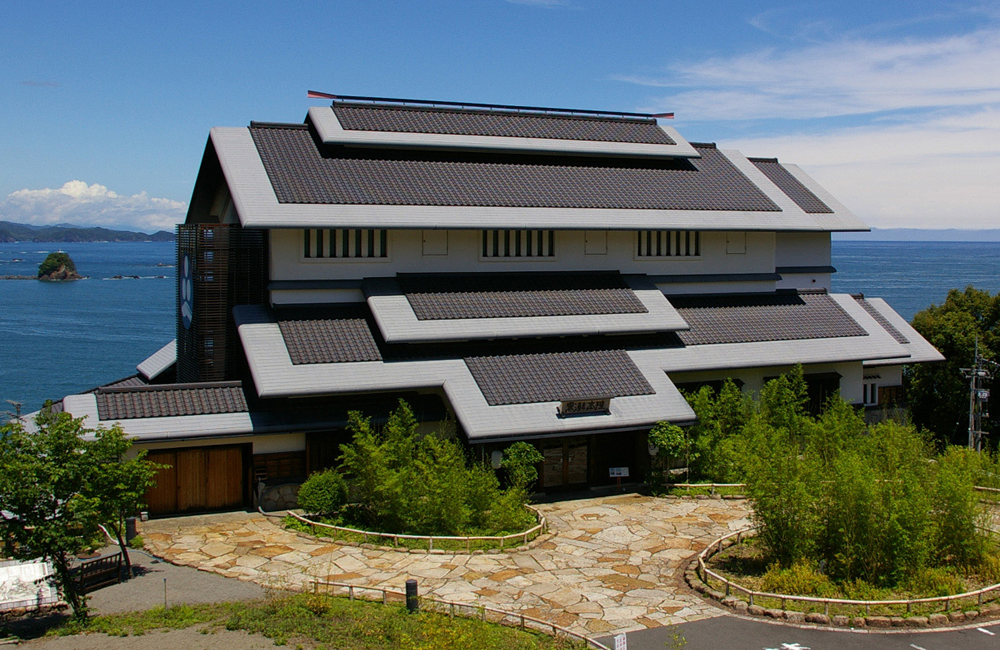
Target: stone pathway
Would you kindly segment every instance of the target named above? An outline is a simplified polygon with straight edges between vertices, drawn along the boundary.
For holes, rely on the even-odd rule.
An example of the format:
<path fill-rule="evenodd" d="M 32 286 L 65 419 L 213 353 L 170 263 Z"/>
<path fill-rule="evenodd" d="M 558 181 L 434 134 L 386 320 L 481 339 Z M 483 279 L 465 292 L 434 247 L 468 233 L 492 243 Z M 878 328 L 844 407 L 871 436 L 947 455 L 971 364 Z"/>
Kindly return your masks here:
<path fill-rule="evenodd" d="M 601 634 L 694 621 L 723 613 L 683 585 L 684 562 L 716 537 L 749 524 L 747 502 L 713 499 L 662 499 L 632 494 L 544 504 L 538 507 L 549 521 L 550 535 L 527 552 L 470 555 L 442 553 L 418 554 L 316 541 L 284 529 L 264 516 L 242 512 L 155 520 L 143 524 L 143 535 L 149 550 L 175 564 L 186 565 L 278 589 L 308 589 L 314 578 L 401 590 L 407 577 L 419 579 L 421 593 L 461 602 L 480 603 L 545 619 L 583 634 Z"/>

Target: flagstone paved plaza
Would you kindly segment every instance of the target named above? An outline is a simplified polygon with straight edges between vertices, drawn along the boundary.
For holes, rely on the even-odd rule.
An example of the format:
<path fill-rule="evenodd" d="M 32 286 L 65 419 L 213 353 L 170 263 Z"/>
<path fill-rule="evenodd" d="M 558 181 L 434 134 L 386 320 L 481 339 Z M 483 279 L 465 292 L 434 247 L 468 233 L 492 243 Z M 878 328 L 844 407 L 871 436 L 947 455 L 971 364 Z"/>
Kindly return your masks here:
<path fill-rule="evenodd" d="M 308 589 L 316 579 L 403 590 L 406 578 L 417 578 L 422 593 L 460 602 L 483 604 L 548 620 L 580 633 L 593 635 L 693 621 L 722 614 L 722 610 L 702 599 L 683 583 L 683 566 L 689 558 L 719 536 L 749 524 L 746 501 L 713 499 L 664 499 L 631 494 L 543 504 L 537 507 L 548 518 L 550 534 L 522 552 L 472 554 L 418 553 L 345 545 L 317 540 L 280 527 L 280 520 L 242 512 L 154 520 L 143 524 L 143 537 L 149 550 L 175 564 L 186 565 L 280 589 Z"/>

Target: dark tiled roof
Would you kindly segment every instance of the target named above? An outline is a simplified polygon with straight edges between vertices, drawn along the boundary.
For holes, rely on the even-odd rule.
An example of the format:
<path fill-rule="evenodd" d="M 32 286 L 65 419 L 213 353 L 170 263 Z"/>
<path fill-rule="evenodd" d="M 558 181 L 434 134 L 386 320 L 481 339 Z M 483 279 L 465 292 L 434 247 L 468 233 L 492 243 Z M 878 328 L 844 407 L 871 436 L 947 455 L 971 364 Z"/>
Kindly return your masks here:
<path fill-rule="evenodd" d="M 101 388 L 139 387 L 149 385 L 149 383 L 141 378 L 137 373 L 124 378 L 120 379 L 90 390 L 86 391 L 86 393 L 95 393 Z"/>
<path fill-rule="evenodd" d="M 130 419 L 248 412 L 248 408 L 240 382 L 219 382 L 221 383 L 151 385 L 142 387 L 98 388 L 96 396 L 99 418 L 103 421 Z"/>
<path fill-rule="evenodd" d="M 627 354 L 621 350 L 478 357 L 465 358 L 465 362 L 490 406 L 514 404 L 613 397 L 650 394 L 655 392 Z"/>
<path fill-rule="evenodd" d="M 398 281 L 418 320 L 519 317 L 643 313 L 648 311 L 618 273 L 538 273 L 532 274 L 506 273 L 502 274 L 428 275 L 399 275 Z"/>
<path fill-rule="evenodd" d="M 136 387 L 148 385 L 148 382 L 144 381 L 139 375 L 134 375 L 108 384 L 104 387 L 112 388 L 123 387 Z"/>
<path fill-rule="evenodd" d="M 873 319 L 895 339 L 899 343 L 907 345 L 910 341 L 877 310 L 874 306 L 864 299 L 856 296 L 855 300 L 871 315 Z"/>
<path fill-rule="evenodd" d="M 674 145 L 674 141 L 650 119 L 637 119 L 546 114 L 449 108 L 335 103 L 332 108 L 342 127 L 347 130 L 510 137 Z"/>
<path fill-rule="evenodd" d="M 833 211 L 812 192 L 800 182 L 775 159 L 751 158 L 751 162 L 806 213 L 832 213 Z"/>
<path fill-rule="evenodd" d="M 778 207 L 714 147 L 700 145 L 701 159 L 635 160 L 588 159 L 554 156 L 518 156 L 348 149 L 341 147 L 319 147 L 310 131 L 299 126 L 264 126 L 255 124 L 249 128 L 279 203 L 324 204 L 467 206 L 696 210 L 781 211 Z"/>
<path fill-rule="evenodd" d="M 862 336 L 868 334 L 827 294 L 807 294 L 777 293 L 703 297 L 674 296 L 670 299 L 678 312 L 690 326 L 690 330 L 677 333 L 685 345 L 793 340 Z"/>
<path fill-rule="evenodd" d="M 293 365 L 308 364 L 377 361 L 382 358 L 367 322 L 363 309 L 356 306 L 332 306 L 326 307 L 280 310 L 275 315 Z"/>

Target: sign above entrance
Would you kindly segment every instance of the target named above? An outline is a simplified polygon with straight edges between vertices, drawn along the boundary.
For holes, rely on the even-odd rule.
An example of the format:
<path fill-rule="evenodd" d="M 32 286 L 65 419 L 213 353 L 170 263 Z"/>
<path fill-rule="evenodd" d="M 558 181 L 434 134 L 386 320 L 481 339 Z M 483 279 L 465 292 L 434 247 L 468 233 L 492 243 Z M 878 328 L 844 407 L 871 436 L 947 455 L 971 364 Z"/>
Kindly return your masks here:
<path fill-rule="evenodd" d="M 563 401 L 557 411 L 559 417 L 567 417 L 581 415 L 610 414 L 610 398 L 599 398 L 597 399 Z"/>

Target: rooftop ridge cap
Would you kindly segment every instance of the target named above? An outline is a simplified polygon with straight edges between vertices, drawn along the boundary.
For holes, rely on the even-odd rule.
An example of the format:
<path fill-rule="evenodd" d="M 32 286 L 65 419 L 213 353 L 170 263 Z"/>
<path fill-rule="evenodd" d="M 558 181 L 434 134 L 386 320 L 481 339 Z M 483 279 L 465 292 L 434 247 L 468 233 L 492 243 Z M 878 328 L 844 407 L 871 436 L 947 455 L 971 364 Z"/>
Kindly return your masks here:
<path fill-rule="evenodd" d="M 762 163 L 771 163 L 780 164 L 780 163 L 777 157 L 747 157 L 748 161 L 755 163 L 761 162 Z"/>
<path fill-rule="evenodd" d="M 701 148 L 718 149 L 717 144 L 713 142 L 688 142 L 693 147 L 697 148 Z"/>
<path fill-rule="evenodd" d="M 637 114 L 608 114 L 572 109 L 559 109 L 505 108 L 501 107 L 491 108 L 472 105 L 452 106 L 373 103 L 354 101 L 334 101 L 331 107 L 360 108 L 377 108 L 383 110 L 462 113 L 482 115 L 497 115 L 515 117 L 532 117 L 569 120 L 614 122 L 657 125 L 656 117 Z"/>
<path fill-rule="evenodd" d="M 532 106 L 491 104 L 485 103 L 411 99 L 344 95 L 326 95 L 333 100 L 331 106 L 341 103 L 353 103 L 360 105 L 365 103 L 376 104 L 383 104 L 402 107 L 413 106 L 448 108 L 498 110 L 505 110 L 517 112 L 522 111 L 537 113 L 557 113 L 614 117 L 627 117 L 651 119 L 655 121 L 657 114 L 619 111 L 613 111 Z"/>
<path fill-rule="evenodd" d="M 309 123 L 292 123 L 276 122 L 258 121 L 252 120 L 250 123 L 250 128 L 275 128 L 298 129 L 305 129 L 309 128 Z"/>
<path fill-rule="evenodd" d="M 520 357 L 565 356 L 587 354 L 618 352 L 627 353 L 628 351 L 624 346 L 595 349 L 581 350 L 566 350 L 547 352 L 526 352 L 528 353 L 517 352 L 501 354 L 480 354 L 468 356 L 461 356 L 463 360 L 467 359 L 488 358 Z M 535 338 L 544 338 L 542 337 L 532 337 Z M 509 340 L 517 340 L 516 338 Z"/>

